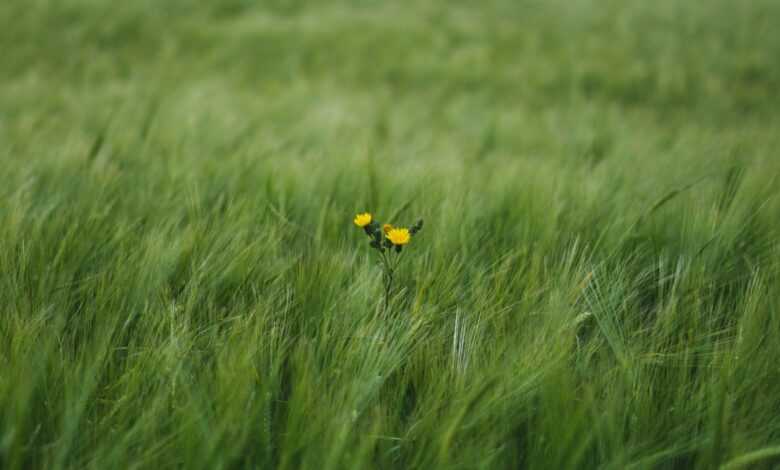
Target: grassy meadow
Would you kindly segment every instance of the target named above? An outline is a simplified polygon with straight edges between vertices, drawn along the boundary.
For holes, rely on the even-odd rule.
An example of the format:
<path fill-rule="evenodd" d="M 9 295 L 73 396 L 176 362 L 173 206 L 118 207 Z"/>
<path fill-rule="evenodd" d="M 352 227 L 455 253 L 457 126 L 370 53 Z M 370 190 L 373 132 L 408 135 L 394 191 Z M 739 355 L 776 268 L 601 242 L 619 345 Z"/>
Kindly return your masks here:
<path fill-rule="evenodd" d="M 780 467 L 780 5 L 776 0 L 483 0 L 196 1 L 192 0 L 2 0 L 0 4 L 0 469 L 21 469 L 708 469 L 771 469 Z M 386 312 L 380 260 L 352 219 L 363 210 L 399 226 L 424 218 L 423 229 L 405 249 Z"/>

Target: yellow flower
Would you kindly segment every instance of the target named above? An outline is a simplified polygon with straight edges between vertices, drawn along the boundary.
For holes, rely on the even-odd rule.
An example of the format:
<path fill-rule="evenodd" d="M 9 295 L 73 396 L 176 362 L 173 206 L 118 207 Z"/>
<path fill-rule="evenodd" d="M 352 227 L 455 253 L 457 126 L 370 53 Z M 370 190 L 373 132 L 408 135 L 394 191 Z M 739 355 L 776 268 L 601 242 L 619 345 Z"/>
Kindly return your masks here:
<path fill-rule="evenodd" d="M 362 228 L 362 227 L 366 227 L 368 225 L 372 222 L 372 216 L 371 214 L 366 212 L 366 213 L 357 214 L 354 220 L 354 223 L 358 226 Z"/>
<path fill-rule="evenodd" d="M 386 236 L 393 244 L 397 246 L 402 245 L 409 243 L 411 237 L 408 229 L 404 228 L 393 228 L 387 232 Z"/>
<path fill-rule="evenodd" d="M 383 225 L 383 231 L 386 236 L 393 228 L 394 227 L 390 224 L 387 224 L 387 223 Z"/>

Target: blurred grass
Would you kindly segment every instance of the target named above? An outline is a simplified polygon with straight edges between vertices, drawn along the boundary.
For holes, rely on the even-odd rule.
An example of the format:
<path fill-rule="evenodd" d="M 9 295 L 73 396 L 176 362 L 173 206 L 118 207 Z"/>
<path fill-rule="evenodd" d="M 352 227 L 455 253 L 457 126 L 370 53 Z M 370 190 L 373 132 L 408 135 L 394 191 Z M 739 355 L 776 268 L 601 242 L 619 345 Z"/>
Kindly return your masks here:
<path fill-rule="evenodd" d="M 728 1 L 456 1 L 195 1 L 11 0 L 0 3 L 0 375 L 0 467 L 5 468 L 713 468 L 775 468 L 780 437 L 778 230 L 780 42 L 780 4 L 772 0 Z M 406 224 L 424 216 L 426 227 L 410 250 L 392 320 L 381 319 L 381 274 L 350 218 L 360 209 Z"/>

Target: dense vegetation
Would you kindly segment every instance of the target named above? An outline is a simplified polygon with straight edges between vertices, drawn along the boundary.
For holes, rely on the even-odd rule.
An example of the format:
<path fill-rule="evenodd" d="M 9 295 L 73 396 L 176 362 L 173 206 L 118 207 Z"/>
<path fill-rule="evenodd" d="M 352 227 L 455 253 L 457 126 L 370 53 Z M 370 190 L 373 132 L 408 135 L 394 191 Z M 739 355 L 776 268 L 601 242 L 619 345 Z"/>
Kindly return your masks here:
<path fill-rule="evenodd" d="M 0 468 L 25 468 L 315 468 L 319 470 L 373 468 L 776 468 L 780 463 L 780 153 L 780 3 L 774 0 L 624 0 L 347 1 L 2 0 L 0 9 Z M 406 248 L 387 313 L 378 258 L 351 219 L 364 210 L 399 225 L 424 217 L 426 227 Z"/>

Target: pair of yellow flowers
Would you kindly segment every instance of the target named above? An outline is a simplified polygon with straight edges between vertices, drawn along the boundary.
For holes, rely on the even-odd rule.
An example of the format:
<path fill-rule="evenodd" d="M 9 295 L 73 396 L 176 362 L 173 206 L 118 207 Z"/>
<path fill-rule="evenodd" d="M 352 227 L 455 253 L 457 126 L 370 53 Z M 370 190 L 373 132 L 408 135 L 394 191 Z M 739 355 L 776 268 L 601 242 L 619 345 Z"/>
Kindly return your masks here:
<path fill-rule="evenodd" d="M 398 228 L 394 227 L 390 224 L 384 224 L 382 227 L 384 233 L 387 239 L 395 246 L 401 246 L 409 243 L 411 236 L 409 229 L 405 228 Z M 373 220 L 372 213 L 361 213 L 356 215 L 354 222 L 358 227 L 364 228 L 370 224 Z"/>

